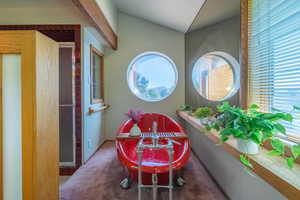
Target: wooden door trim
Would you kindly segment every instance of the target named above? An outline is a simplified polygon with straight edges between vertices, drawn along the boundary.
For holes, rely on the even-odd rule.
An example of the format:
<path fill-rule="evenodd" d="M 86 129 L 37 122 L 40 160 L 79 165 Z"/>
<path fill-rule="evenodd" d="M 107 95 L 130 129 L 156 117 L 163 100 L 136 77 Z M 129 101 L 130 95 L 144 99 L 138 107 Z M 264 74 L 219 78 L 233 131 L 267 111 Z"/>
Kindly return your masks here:
<path fill-rule="evenodd" d="M 248 11 L 249 4 L 248 0 L 242 0 L 240 1 L 241 9 L 241 26 L 240 24 L 241 32 L 241 37 L 240 58 L 241 67 L 240 72 L 240 83 L 241 81 L 240 88 L 240 104 L 243 109 L 247 109 L 248 105 L 248 29 L 248 15 L 249 9 Z"/>
<path fill-rule="evenodd" d="M 0 199 L 1 199 L 5 198 L 3 196 L 3 110 L 2 93 L 2 87 L 3 89 L 2 83 L 2 79 L 3 77 L 2 72 L 3 68 L 2 64 L 3 60 L 2 59 L 3 57 L 1 53 L 0 54 Z"/>
<path fill-rule="evenodd" d="M 104 54 L 99 50 L 92 45 L 90 45 L 90 84 L 90 104 L 95 104 L 104 103 Z M 94 77 L 93 74 L 94 73 L 93 70 L 93 53 L 96 53 L 100 58 L 100 91 L 101 89 L 100 94 L 102 98 L 96 99 L 94 99 L 94 95 L 92 83 L 94 82 L 93 77 Z"/>

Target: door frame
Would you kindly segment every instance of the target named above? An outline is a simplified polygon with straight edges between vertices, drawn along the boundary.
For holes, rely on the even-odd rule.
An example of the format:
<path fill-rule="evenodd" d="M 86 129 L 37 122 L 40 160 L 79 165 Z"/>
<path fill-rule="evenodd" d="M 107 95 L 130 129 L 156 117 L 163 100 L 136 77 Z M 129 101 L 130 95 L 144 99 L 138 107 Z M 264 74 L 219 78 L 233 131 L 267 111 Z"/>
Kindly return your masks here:
<path fill-rule="evenodd" d="M 51 24 L 47 25 L 0 25 L 0 30 L 35 30 L 39 31 L 58 42 L 75 42 L 75 133 L 76 141 L 75 150 L 76 148 L 75 155 L 75 167 L 60 167 L 60 175 L 72 175 L 82 164 L 82 114 L 82 100 L 81 96 L 82 90 L 82 84 L 81 53 L 81 25 L 77 24 L 78 25 L 70 25 L 66 24 L 56 25 Z M 74 31 L 74 38 L 70 38 L 66 33 L 69 31 Z"/>

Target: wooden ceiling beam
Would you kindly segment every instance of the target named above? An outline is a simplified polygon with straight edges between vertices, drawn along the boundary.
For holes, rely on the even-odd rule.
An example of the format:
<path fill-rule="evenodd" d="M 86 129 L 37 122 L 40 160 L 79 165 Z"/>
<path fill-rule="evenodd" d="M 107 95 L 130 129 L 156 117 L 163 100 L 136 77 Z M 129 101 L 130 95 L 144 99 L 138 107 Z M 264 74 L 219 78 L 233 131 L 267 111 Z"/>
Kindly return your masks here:
<path fill-rule="evenodd" d="M 117 50 L 118 42 L 118 38 L 109 23 L 103 12 L 96 2 L 96 0 L 73 0 L 73 1 L 90 19 L 93 22 L 104 38 L 108 43 L 111 47 L 112 49 Z"/>

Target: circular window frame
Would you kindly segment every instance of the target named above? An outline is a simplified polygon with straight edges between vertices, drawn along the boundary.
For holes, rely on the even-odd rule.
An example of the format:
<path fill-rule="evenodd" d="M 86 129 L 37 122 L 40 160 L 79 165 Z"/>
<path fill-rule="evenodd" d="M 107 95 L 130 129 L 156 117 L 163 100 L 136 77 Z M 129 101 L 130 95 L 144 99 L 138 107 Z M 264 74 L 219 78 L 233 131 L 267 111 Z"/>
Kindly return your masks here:
<path fill-rule="evenodd" d="M 156 51 L 147 51 L 140 54 L 139 54 L 132 59 L 127 68 L 127 74 L 126 80 L 127 78 L 127 84 L 132 94 L 137 97 L 137 98 L 147 102 L 157 102 L 162 101 L 166 99 L 171 96 L 177 87 L 178 83 L 178 72 L 177 67 L 175 63 L 171 58 L 164 54 Z M 170 91 L 170 93 L 163 98 L 157 100 L 153 100 L 146 98 L 143 97 L 138 94 L 136 93 L 138 92 L 134 92 L 134 86 L 130 86 L 129 79 L 130 71 L 132 70 L 133 66 L 140 58 L 144 56 L 150 55 L 152 54 L 157 55 L 166 59 L 171 65 L 175 75 L 175 84 Z"/>
<path fill-rule="evenodd" d="M 235 95 L 240 88 L 240 65 L 236 59 L 228 53 L 220 51 L 213 51 L 215 52 L 210 52 L 205 54 L 198 58 L 194 65 L 193 64 L 192 75 L 192 80 L 193 86 L 194 88 L 201 97 L 209 101 L 214 102 L 220 102 L 226 100 L 227 100 Z M 221 99 L 215 100 L 211 100 L 203 96 L 196 87 L 195 85 L 196 85 L 195 81 L 193 78 L 194 71 L 196 70 L 196 66 L 200 59 L 206 56 L 215 56 L 220 57 L 226 61 L 230 66 L 232 68 L 233 72 L 234 81 L 233 86 L 230 91 L 226 96 Z"/>

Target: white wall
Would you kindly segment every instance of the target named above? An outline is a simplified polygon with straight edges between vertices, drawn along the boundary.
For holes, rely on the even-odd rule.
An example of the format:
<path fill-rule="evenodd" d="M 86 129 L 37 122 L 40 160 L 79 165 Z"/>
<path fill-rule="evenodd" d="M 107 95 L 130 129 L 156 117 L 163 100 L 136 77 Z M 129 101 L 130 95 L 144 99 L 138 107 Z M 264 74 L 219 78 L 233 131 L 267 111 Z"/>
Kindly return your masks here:
<path fill-rule="evenodd" d="M 105 119 L 106 131 L 105 131 L 107 139 L 114 139 L 117 130 L 123 120 L 125 119 L 124 114 L 126 112 L 131 108 L 137 108 L 142 109 L 146 112 L 158 112 L 170 115 L 176 117 L 175 111 L 180 105 L 184 104 L 184 97 L 185 93 L 184 84 L 185 75 L 184 64 L 184 34 L 172 30 L 149 22 L 144 20 L 132 17 L 119 12 L 118 19 L 119 50 L 115 52 L 108 51 L 106 55 L 105 64 L 105 101 L 112 106 L 108 111 Z M 171 96 L 164 100 L 155 103 L 145 102 L 137 98 L 130 90 L 127 84 L 126 74 L 129 63 L 135 56 L 146 51 L 157 51 L 167 55 L 174 61 L 177 67 L 179 76 L 177 87 Z"/>

